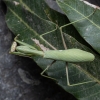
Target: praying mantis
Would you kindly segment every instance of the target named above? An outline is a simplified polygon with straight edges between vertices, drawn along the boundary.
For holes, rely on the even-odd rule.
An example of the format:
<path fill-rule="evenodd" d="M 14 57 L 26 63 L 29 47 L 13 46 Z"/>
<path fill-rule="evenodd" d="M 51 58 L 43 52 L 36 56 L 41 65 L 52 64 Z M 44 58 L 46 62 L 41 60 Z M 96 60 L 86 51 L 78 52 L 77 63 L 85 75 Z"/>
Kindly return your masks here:
<path fill-rule="evenodd" d="M 23 56 L 27 56 L 29 57 L 34 56 L 36 55 L 41 56 L 46 59 L 53 59 L 54 61 L 49 65 L 48 65 L 46 69 L 41 72 L 41 75 L 47 78 L 49 78 L 55 80 L 55 79 L 48 76 L 44 75 L 45 71 L 49 69 L 50 65 L 51 67 L 53 63 L 57 60 L 59 60 L 69 62 L 84 62 L 93 61 L 95 57 L 94 56 L 92 53 L 78 49 L 74 49 L 73 47 L 73 49 L 61 50 L 52 50 L 42 51 L 38 50 L 34 47 L 28 44 L 21 41 L 17 40 L 17 36 L 14 40 L 15 40 L 12 45 L 11 48 L 10 53 Z M 74 86 L 83 84 L 88 83 L 93 81 L 90 81 L 76 84 L 71 84 L 73 85 L 70 84 L 68 74 L 68 70 L 66 66 L 66 68 L 67 82 L 68 86 Z M 21 44 L 19 45 L 21 46 L 17 46 L 17 43 Z"/>
<path fill-rule="evenodd" d="M 19 36 L 16 36 L 13 43 L 11 47 L 10 53 L 18 55 L 31 57 L 32 56 L 38 56 L 36 55 L 43 57 L 45 59 L 53 59 L 54 61 L 49 65 L 48 65 L 46 69 L 41 72 L 41 75 L 48 78 L 52 79 L 56 80 L 55 79 L 48 76 L 45 76 L 44 74 L 48 69 L 49 71 L 49 67 L 57 60 L 68 62 L 75 62 L 73 63 L 80 62 L 89 62 L 94 60 L 95 58 L 95 57 L 92 53 L 78 49 L 74 48 L 73 49 L 59 50 L 42 50 L 42 48 L 40 47 L 41 50 L 39 50 L 36 48 L 28 44 L 18 40 L 17 37 Z M 70 84 L 68 74 L 68 69 L 66 66 L 66 70 L 67 84 L 69 86 L 74 86 L 83 84 L 88 83 L 93 81 L 82 82 L 84 83 L 73 84 Z M 60 27 L 61 32 L 62 36 L 62 38 L 64 46 L 65 46 L 65 44 L 63 36 L 62 28 L 77 22 L 77 21 L 70 23 Z M 83 19 L 79 19 L 78 21 L 85 19 L 86 18 L 81 18 Z M 43 38 L 43 35 L 46 35 L 44 34 L 40 36 L 42 37 L 40 38 Z M 17 46 L 17 43 L 19 43 L 19 46 Z M 91 16 L 90 14 L 88 17 Z M 48 33 L 49 35 L 49 32 Z"/>

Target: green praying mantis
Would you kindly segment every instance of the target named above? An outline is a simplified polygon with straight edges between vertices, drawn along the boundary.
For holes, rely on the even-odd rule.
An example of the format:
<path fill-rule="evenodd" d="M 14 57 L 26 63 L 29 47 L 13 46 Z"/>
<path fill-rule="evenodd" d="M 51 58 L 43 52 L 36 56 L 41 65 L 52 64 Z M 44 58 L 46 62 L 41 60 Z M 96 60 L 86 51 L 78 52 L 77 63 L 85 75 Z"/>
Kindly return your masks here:
<path fill-rule="evenodd" d="M 48 78 L 52 79 L 56 80 L 55 79 L 45 75 L 44 74 L 55 61 L 57 60 L 68 62 L 75 62 L 73 63 L 80 62 L 89 62 L 94 60 L 95 58 L 95 57 L 92 53 L 82 50 L 74 48 L 73 49 L 61 50 L 39 50 L 36 48 L 24 42 L 18 40 L 17 37 L 19 36 L 15 37 L 14 41 L 11 47 L 10 53 L 22 56 L 27 56 L 29 57 L 37 55 L 43 57 L 45 59 L 53 59 L 54 61 L 49 65 L 48 65 L 46 69 L 41 72 L 41 75 Z M 74 84 L 70 84 L 68 74 L 68 69 L 66 66 L 66 70 L 67 84 L 69 86 L 74 86 L 83 84 L 88 83 L 93 81 L 89 81 L 81 83 Z M 63 34 L 62 32 L 62 28 L 77 22 L 77 21 L 70 23 L 66 25 L 60 27 L 61 33 L 61 34 Z M 64 40 L 63 35 L 62 36 L 63 44 L 65 44 Z M 77 20 L 79 21 L 84 19 L 87 17 Z M 19 43 L 19 46 L 17 46 L 17 43 Z M 92 15 L 94 12 L 92 14 L 88 16 L 88 17 Z M 42 36 L 44 35 L 42 35 L 41 38 L 43 38 Z M 46 34 L 45 32 L 44 36 Z M 48 31 L 47 34 L 49 33 Z"/>
<path fill-rule="evenodd" d="M 73 49 L 61 50 L 48 50 L 44 51 L 38 50 L 34 47 L 28 44 L 21 41 L 17 40 L 17 37 L 15 37 L 14 41 L 11 47 L 10 53 L 13 54 L 23 56 L 27 56 L 29 57 L 37 55 L 35 56 L 41 56 L 46 59 L 53 59 L 54 61 L 49 65 L 48 65 L 46 69 L 41 72 L 41 75 L 48 78 L 55 80 L 55 79 L 45 75 L 44 74 L 55 61 L 57 60 L 69 62 L 84 62 L 93 61 L 95 57 L 92 53 L 78 49 L 74 48 Z M 92 81 L 85 82 L 76 84 L 73 84 L 71 85 L 69 81 L 68 72 L 68 68 L 66 67 L 67 82 L 68 86 L 73 86 L 79 85 L 87 83 L 92 82 Z M 17 46 L 17 44 L 18 43 L 21 45 Z"/>

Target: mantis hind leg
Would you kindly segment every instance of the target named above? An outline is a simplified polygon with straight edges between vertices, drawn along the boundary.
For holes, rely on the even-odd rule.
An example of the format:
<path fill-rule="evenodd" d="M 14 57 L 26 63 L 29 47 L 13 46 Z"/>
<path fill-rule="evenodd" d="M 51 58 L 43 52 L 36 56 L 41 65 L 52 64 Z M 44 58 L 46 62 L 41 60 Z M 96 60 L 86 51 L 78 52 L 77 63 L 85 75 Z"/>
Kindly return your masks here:
<path fill-rule="evenodd" d="M 76 86 L 85 84 L 90 83 L 95 81 L 89 81 L 76 83 L 74 84 L 70 84 L 68 71 L 68 66 L 66 64 L 66 71 L 67 83 L 68 86 Z"/>
<path fill-rule="evenodd" d="M 51 64 L 46 67 L 40 74 L 41 74 L 41 76 L 51 79 L 56 81 L 56 79 L 45 75 L 44 74 L 52 65 L 53 64 L 57 61 L 54 60 Z"/>
<path fill-rule="evenodd" d="M 68 66 L 66 66 L 66 72 L 67 84 L 69 86 L 76 86 L 85 84 L 90 83 L 95 81 L 89 81 L 76 83 L 74 84 L 70 84 L 68 71 Z M 53 64 L 56 62 L 55 60 L 49 65 L 41 72 L 41 76 L 51 79 L 55 81 L 58 81 L 56 79 L 45 75 L 44 74 L 52 65 Z"/>

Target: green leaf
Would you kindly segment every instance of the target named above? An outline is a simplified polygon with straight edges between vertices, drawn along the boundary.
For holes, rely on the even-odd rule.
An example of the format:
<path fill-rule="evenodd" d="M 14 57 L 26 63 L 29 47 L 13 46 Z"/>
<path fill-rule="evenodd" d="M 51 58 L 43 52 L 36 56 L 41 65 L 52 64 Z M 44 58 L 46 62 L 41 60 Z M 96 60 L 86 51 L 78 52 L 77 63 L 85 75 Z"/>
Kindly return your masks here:
<path fill-rule="evenodd" d="M 32 38 L 38 40 L 40 44 L 43 44 L 46 48 L 53 49 L 64 49 L 60 27 L 61 26 L 67 24 L 68 24 L 68 22 L 67 17 L 51 9 L 45 4 L 44 0 L 6 0 L 8 1 L 5 0 L 6 3 L 8 8 L 8 11 L 6 15 L 6 20 L 7 24 L 10 29 L 15 35 L 20 34 L 19 39 L 20 40 L 33 46 L 37 49 L 37 45 L 30 39 Z M 79 63 L 73 64 L 75 63 L 68 63 L 67 65 L 69 72 L 69 80 L 71 84 L 75 84 L 90 81 L 94 81 L 90 83 L 73 86 L 69 86 L 67 85 L 66 70 L 66 62 L 60 61 L 56 61 L 46 72 L 49 77 L 54 78 L 57 80 L 55 82 L 59 85 L 66 91 L 70 93 L 80 100 L 98 100 L 96 99 L 100 98 L 100 84 L 99 86 L 100 80 L 99 82 L 100 76 L 100 66 L 99 68 L 100 62 L 100 57 L 94 53 L 95 57 L 96 57 L 94 61 L 93 62 Z M 71 26 L 69 26 L 64 29 L 66 33 L 62 34 L 64 35 L 65 42 L 67 46 L 67 48 L 78 48 L 93 53 L 93 51 L 89 48 L 85 46 L 80 43 L 74 38 L 71 35 L 70 37 L 70 33 L 76 33 L 76 38 L 78 34 L 76 30 Z M 49 59 L 45 59 L 41 57 L 36 56 L 38 57 L 33 56 L 34 61 L 44 70 L 48 65 L 52 63 L 53 60 Z M 59 1 L 59 3 L 65 4 L 64 3 Z M 74 14 L 74 18 L 76 15 L 77 14 Z M 40 36 L 43 35 L 43 38 Z M 74 2 L 74 0 L 73 0 L 73 4 Z"/>
<path fill-rule="evenodd" d="M 78 20 L 80 20 L 80 21 L 77 22 L 73 24 L 77 30 L 80 34 L 86 41 L 87 42 L 99 53 L 100 53 L 100 43 L 99 45 L 100 41 L 100 25 L 99 21 L 100 19 L 99 14 L 100 16 L 100 10 L 92 7 L 84 3 L 83 1 L 79 0 L 57 0 L 57 2 L 61 9 L 64 11 L 65 15 L 67 15 L 67 16 L 71 22 Z M 83 17 L 84 19 L 82 20 L 79 19 L 82 19 Z"/>

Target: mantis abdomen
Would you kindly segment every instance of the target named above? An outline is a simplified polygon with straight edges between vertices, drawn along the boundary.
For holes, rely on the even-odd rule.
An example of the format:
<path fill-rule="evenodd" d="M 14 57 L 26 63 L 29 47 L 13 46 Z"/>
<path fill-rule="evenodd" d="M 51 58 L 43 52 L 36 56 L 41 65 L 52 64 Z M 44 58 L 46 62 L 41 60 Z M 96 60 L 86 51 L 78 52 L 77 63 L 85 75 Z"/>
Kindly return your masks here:
<path fill-rule="evenodd" d="M 47 58 L 56 60 L 60 60 L 70 62 L 80 62 L 93 61 L 95 57 L 94 56 L 92 53 L 88 52 L 78 49 L 69 49 L 65 50 L 51 50 L 45 51 L 44 56 L 44 58 Z"/>

